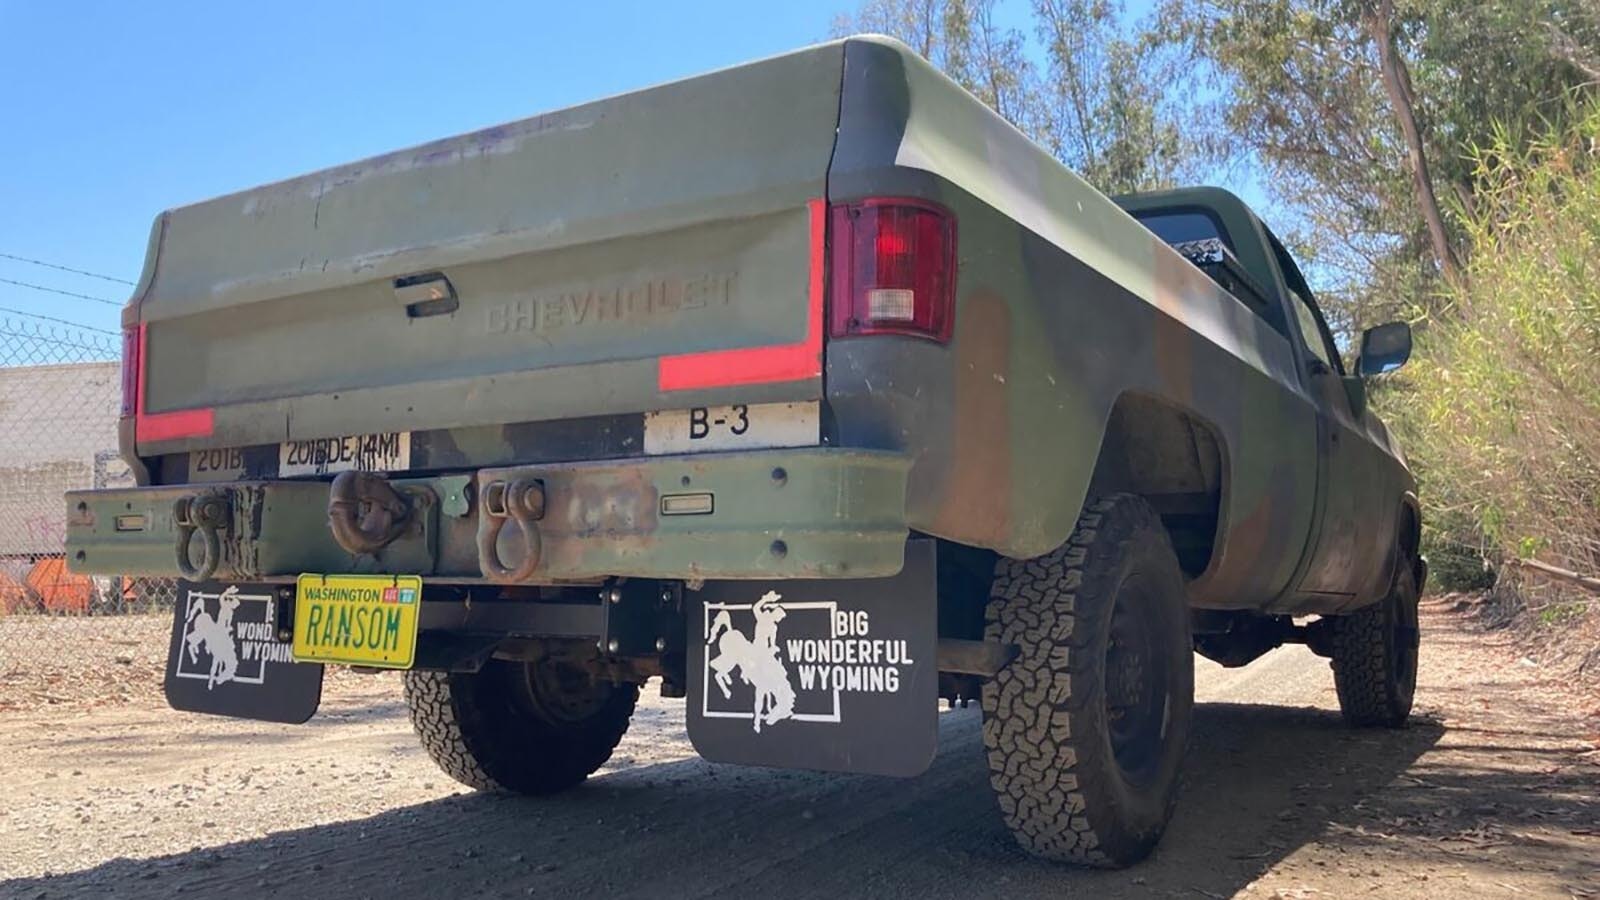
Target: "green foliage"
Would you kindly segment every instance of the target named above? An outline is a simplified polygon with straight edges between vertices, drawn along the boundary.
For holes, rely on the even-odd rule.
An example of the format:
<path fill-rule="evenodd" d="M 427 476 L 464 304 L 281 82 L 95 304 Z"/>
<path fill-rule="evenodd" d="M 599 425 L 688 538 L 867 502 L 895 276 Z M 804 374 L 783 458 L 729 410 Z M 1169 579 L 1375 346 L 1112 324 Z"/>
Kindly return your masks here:
<path fill-rule="evenodd" d="M 1174 187 L 1190 155 L 1166 90 L 1172 79 L 1167 50 L 1124 21 L 1122 4 L 1113 0 L 1032 0 L 1029 23 L 1032 34 L 995 23 L 996 0 L 865 0 L 854 14 L 837 16 L 832 30 L 836 36 L 871 31 L 899 38 L 1101 190 L 1116 193 Z"/>
<path fill-rule="evenodd" d="M 1539 610 L 1538 620 L 1541 626 L 1548 628 L 1557 628 L 1569 625 L 1582 620 L 1586 612 L 1586 606 L 1580 603 L 1570 602 L 1558 602 Z"/>
<path fill-rule="evenodd" d="M 1161 9 L 1157 39 L 1184 49 L 1193 63 L 1198 90 L 1188 128 L 1215 162 L 1251 170 L 1275 200 L 1299 219 L 1292 242 L 1314 255 L 1322 287 L 1361 293 L 1374 279 L 1375 272 L 1398 254 L 1415 261 L 1425 249 L 1425 238 L 1404 167 L 1404 150 L 1380 81 L 1376 57 L 1361 26 L 1358 5 L 1337 0 L 1166 0 Z"/>
<path fill-rule="evenodd" d="M 1483 590 L 1491 587 L 1497 582 L 1497 571 L 1486 556 L 1487 544 L 1477 532 L 1476 524 L 1471 516 L 1444 510 L 1430 509 L 1425 514 L 1421 550 L 1429 565 L 1428 588 L 1437 591 L 1466 591 Z"/>
<path fill-rule="evenodd" d="M 1366 23 L 1376 4 L 1367 0 L 1163 0 L 1153 39 L 1184 50 L 1200 88 L 1186 132 L 1215 162 L 1252 172 L 1290 220 L 1291 242 L 1312 255 L 1310 270 L 1336 326 L 1347 334 L 1395 317 L 1406 305 L 1430 308 L 1443 294 L 1394 106 L 1383 87 L 1376 49 Z M 1407 70 L 1434 190 L 1445 202 L 1451 241 L 1467 245 L 1479 170 L 1465 148 L 1487 145 L 1500 136 L 1519 150 L 1543 123 L 1561 127 L 1566 92 L 1600 80 L 1594 57 L 1600 40 L 1600 5 L 1588 0 L 1395 0 L 1393 38 Z M 1496 123 L 1512 123 L 1497 136 Z"/>
<path fill-rule="evenodd" d="M 1374 398 L 1407 447 L 1440 541 L 1472 545 L 1481 540 L 1506 553 L 1552 559 L 1584 572 L 1600 571 L 1600 273 L 1600 102 L 1572 101 L 1554 118 L 1566 123 L 1519 136 L 1503 128 L 1470 155 L 1476 212 L 1460 217 L 1469 252 L 1469 282 L 1418 324 L 1418 349 L 1411 366 Z"/>

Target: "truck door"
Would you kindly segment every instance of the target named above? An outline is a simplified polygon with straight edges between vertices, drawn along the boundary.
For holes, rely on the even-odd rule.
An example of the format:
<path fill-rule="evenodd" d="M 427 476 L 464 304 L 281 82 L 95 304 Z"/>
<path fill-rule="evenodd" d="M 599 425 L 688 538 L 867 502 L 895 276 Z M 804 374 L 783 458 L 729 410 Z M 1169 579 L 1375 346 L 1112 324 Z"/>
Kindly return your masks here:
<path fill-rule="evenodd" d="M 1296 266 L 1274 239 L 1274 249 L 1289 288 L 1286 301 L 1291 306 L 1290 319 L 1303 347 L 1301 381 L 1317 408 L 1319 465 L 1318 508 L 1298 589 L 1303 594 L 1333 595 L 1350 599 L 1374 579 L 1373 567 L 1382 565 L 1392 526 L 1389 516 L 1380 514 L 1383 466 L 1377 449 L 1368 439 L 1362 412 L 1354 410 L 1344 383 L 1342 361 L 1324 319 Z"/>

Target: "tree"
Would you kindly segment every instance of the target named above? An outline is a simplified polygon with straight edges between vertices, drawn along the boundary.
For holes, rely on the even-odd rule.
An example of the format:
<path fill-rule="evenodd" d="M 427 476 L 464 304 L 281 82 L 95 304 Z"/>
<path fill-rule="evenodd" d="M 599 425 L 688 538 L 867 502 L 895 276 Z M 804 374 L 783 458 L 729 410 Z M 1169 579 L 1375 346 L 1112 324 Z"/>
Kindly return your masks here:
<path fill-rule="evenodd" d="M 1035 42 L 1019 30 L 1000 27 L 995 20 L 995 0 L 866 0 L 855 14 L 836 17 L 832 31 L 838 36 L 864 31 L 885 33 L 900 39 L 1103 191 L 1114 193 L 1173 186 L 1188 157 L 1176 122 L 1167 107 L 1160 77 L 1162 46 L 1144 40 L 1124 22 L 1121 4 L 1112 0 L 1035 0 L 1031 11 Z"/>
<path fill-rule="evenodd" d="M 1448 281 L 1455 285 L 1461 282 L 1461 265 L 1447 230 L 1428 165 L 1428 154 L 1417 119 L 1415 98 L 1407 65 L 1395 43 L 1394 3 L 1390 0 L 1378 0 L 1362 9 L 1362 19 L 1376 52 L 1381 79 L 1408 152 L 1417 205 L 1426 224 L 1436 263 Z"/>
<path fill-rule="evenodd" d="M 1302 246 L 1313 252 L 1318 285 L 1343 302 L 1343 317 L 1353 328 L 1392 316 L 1408 304 L 1438 311 L 1437 280 L 1457 277 L 1462 229 L 1456 209 L 1470 210 L 1476 188 L 1466 148 L 1490 144 L 1497 123 L 1558 123 L 1569 93 L 1593 82 L 1580 63 L 1593 58 L 1600 11 L 1591 0 L 1164 0 L 1153 39 L 1183 50 L 1205 85 L 1188 126 L 1215 164 L 1244 166 L 1294 218 Z"/>

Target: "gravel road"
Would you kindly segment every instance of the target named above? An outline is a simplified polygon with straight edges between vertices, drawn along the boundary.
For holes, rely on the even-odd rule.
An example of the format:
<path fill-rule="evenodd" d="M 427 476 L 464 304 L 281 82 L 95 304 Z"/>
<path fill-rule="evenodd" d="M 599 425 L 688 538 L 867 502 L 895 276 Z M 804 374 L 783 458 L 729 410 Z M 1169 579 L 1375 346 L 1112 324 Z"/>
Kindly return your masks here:
<path fill-rule="evenodd" d="M 1418 718 L 1402 732 L 1351 732 L 1339 723 L 1326 664 L 1299 648 L 1285 648 L 1240 671 L 1199 663 L 1196 725 L 1183 801 L 1162 846 L 1149 862 L 1124 872 L 1079 871 L 1028 859 L 1013 848 L 988 797 L 977 706 L 942 715 L 940 755 L 929 773 L 908 781 L 734 768 L 695 759 L 683 735 L 682 703 L 646 695 L 627 739 L 601 774 L 576 791 L 544 802 L 467 793 L 439 773 L 415 745 L 393 677 L 335 678 L 321 714 L 308 726 L 291 728 L 177 714 L 147 699 L 93 709 L 0 712 L 0 898 L 232 896 L 407 899 L 440 896 L 906 897 L 1031 896 L 1162 897 L 1600 897 L 1600 707 L 1518 659 L 1509 646 L 1452 615 L 1426 617 Z"/>

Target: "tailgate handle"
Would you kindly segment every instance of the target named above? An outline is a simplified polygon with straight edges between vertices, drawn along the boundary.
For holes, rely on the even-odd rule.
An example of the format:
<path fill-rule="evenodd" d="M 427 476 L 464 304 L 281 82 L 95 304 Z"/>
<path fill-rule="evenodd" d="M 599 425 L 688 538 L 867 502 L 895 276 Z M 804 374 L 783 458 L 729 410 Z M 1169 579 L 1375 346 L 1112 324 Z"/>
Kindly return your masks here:
<path fill-rule="evenodd" d="M 478 536 L 479 564 L 486 577 L 495 582 L 506 583 L 524 582 L 531 577 L 541 561 L 542 541 L 537 522 L 544 517 L 546 501 L 543 484 L 537 480 L 492 481 L 483 490 Z M 500 559 L 497 544 L 500 533 L 508 517 L 516 522 L 522 535 L 524 554 L 516 568 L 507 567 Z"/>
<path fill-rule="evenodd" d="M 459 301 L 453 285 L 442 272 L 430 272 L 397 278 L 392 283 L 395 298 L 404 306 L 408 318 L 420 318 L 454 313 L 459 307 Z"/>

